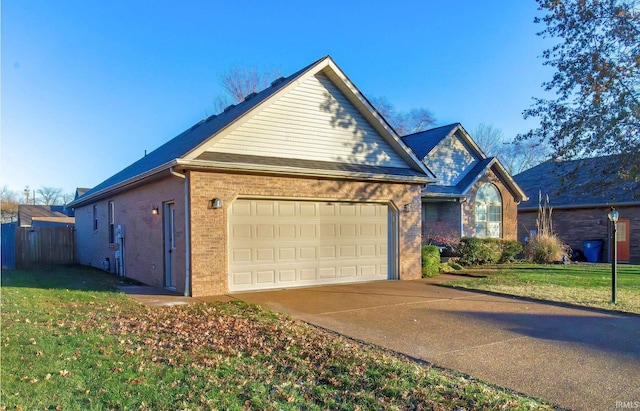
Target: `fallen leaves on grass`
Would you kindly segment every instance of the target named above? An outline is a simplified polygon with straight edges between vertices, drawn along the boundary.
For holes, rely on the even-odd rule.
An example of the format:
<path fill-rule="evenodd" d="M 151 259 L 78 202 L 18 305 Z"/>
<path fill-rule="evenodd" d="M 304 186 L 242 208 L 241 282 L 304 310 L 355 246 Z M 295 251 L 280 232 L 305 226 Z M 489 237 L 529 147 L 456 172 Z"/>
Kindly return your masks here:
<path fill-rule="evenodd" d="M 134 315 L 117 315 L 107 332 L 115 336 L 127 355 L 139 358 L 139 370 L 143 369 L 146 361 L 160 366 L 202 368 L 212 370 L 206 374 L 206 387 L 213 387 L 219 391 L 229 391 L 239 398 L 246 399 L 250 408 L 279 408 L 272 404 L 299 402 L 337 408 L 347 404 L 365 409 L 376 408 L 447 409 L 453 406 L 463 409 L 477 408 L 478 404 L 490 404 L 495 409 L 510 409 L 509 395 L 496 389 L 491 388 L 472 380 L 400 359 L 385 352 L 312 327 L 288 317 L 272 314 L 256 306 L 239 303 L 203 304 L 162 308 L 146 308 Z M 129 381 L 133 384 L 143 383 L 144 378 L 140 377 Z M 194 382 L 199 378 L 195 373 L 190 380 Z M 112 372 L 122 371 L 116 367 Z"/>

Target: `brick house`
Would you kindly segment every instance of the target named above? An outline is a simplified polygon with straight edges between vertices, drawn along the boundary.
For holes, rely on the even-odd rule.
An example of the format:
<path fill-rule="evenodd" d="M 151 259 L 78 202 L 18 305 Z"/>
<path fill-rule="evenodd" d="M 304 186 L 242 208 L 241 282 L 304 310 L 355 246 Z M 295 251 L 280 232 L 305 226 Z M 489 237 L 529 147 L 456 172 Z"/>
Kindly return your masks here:
<path fill-rule="evenodd" d="M 561 162 L 557 161 L 548 161 L 514 176 L 515 180 L 530 194 L 531 198 L 518 206 L 518 239 L 524 243 L 526 237 L 535 235 L 539 193 L 544 197 L 548 195 L 553 211 L 552 217 L 554 232 L 574 250 L 584 251 L 584 241 L 602 241 L 602 248 L 598 261 L 609 261 L 611 229 L 607 216 L 613 206 L 620 214 L 617 226 L 618 261 L 640 263 L 640 181 L 619 181 L 617 174 L 610 172 L 610 164 L 615 161 L 615 157 L 608 156 L 587 159 Z"/>
<path fill-rule="evenodd" d="M 427 242 L 439 236 L 454 238 L 466 237 L 497 238 L 515 240 L 517 233 L 517 204 L 527 199 L 525 193 L 516 183 L 496 157 L 487 157 L 459 122 L 406 136 L 402 139 L 437 177 L 437 183 L 426 186 L 422 191 L 422 221 L 423 241 Z"/>
<path fill-rule="evenodd" d="M 421 277 L 420 252 L 421 187 L 435 180 L 433 175 L 408 148 L 328 55 L 286 78 L 277 79 L 270 87 L 217 115 L 210 116 L 90 190 L 69 205 L 75 208 L 78 263 L 104 268 L 151 285 L 173 289 L 195 297 L 241 291 L 388 279 L 416 279 Z"/>

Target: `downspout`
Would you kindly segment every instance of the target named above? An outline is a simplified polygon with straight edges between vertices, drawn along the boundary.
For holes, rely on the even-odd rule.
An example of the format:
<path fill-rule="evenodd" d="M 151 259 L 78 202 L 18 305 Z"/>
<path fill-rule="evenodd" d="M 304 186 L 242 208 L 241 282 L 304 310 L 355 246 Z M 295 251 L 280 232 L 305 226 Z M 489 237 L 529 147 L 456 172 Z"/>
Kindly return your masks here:
<path fill-rule="evenodd" d="M 191 246 L 190 227 L 190 200 L 189 179 L 187 174 L 183 174 L 175 171 L 172 166 L 169 171 L 174 176 L 184 179 L 185 185 L 185 197 L 184 201 L 185 207 L 185 285 L 184 296 L 190 297 L 191 291 L 191 259 L 190 250 Z"/>

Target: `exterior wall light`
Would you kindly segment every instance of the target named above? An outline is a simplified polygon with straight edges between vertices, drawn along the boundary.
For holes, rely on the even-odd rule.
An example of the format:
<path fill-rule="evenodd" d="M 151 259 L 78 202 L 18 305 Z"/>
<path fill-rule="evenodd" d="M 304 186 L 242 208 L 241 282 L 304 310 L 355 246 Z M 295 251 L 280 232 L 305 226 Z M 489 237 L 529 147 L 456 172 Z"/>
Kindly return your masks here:
<path fill-rule="evenodd" d="M 617 303 L 617 250 L 617 222 L 619 217 L 619 213 L 612 207 L 611 211 L 608 214 L 608 218 L 611 223 L 611 238 L 610 242 L 611 246 L 612 277 L 612 303 L 615 304 Z"/>
<path fill-rule="evenodd" d="M 222 200 L 219 198 L 214 198 L 210 200 L 209 201 L 208 209 L 218 209 L 222 208 Z"/>
<path fill-rule="evenodd" d="M 158 206 L 153 206 L 152 211 L 151 210 L 152 215 L 157 215 L 159 214 L 159 210 Z"/>
<path fill-rule="evenodd" d="M 406 204 L 405 204 L 403 208 L 405 212 L 409 212 L 413 211 L 413 205 L 410 203 Z"/>

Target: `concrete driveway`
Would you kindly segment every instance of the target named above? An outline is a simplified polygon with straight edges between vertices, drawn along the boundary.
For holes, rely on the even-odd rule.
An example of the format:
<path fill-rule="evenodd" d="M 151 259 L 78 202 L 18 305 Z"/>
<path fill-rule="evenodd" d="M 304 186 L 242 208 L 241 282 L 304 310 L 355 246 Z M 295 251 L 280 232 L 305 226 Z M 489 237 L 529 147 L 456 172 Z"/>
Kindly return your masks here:
<path fill-rule="evenodd" d="M 640 316 L 609 314 L 593 310 L 580 309 L 439 287 L 431 280 L 389 281 L 347 285 L 235 294 L 231 297 L 266 307 L 353 338 L 375 344 L 533 396 L 545 399 L 564 407 L 586 410 L 640 409 Z M 446 280 L 448 276 L 440 276 L 436 281 Z"/>

